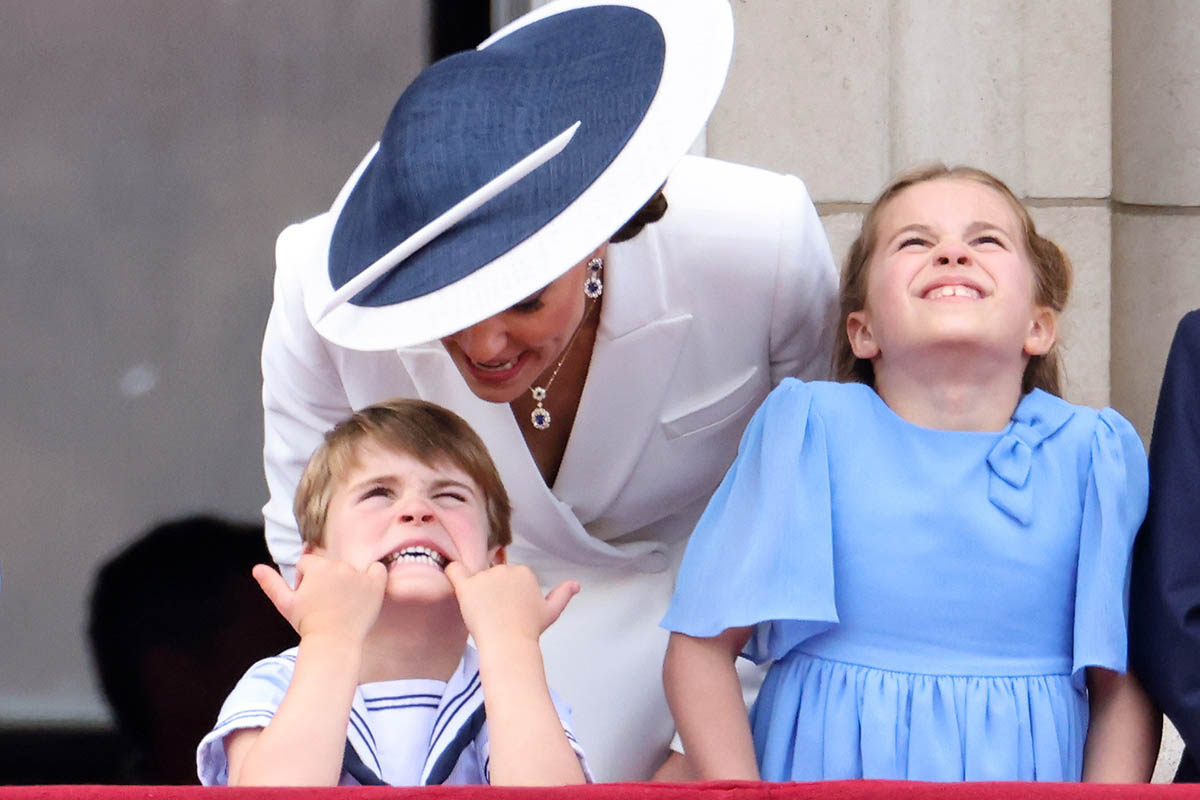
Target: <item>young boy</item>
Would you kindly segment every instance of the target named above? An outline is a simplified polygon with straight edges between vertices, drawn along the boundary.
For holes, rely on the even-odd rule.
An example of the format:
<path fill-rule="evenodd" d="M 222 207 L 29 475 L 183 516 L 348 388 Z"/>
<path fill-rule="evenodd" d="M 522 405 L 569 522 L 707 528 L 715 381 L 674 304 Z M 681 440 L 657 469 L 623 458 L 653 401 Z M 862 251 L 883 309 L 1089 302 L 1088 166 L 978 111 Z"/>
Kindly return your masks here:
<path fill-rule="evenodd" d="M 199 776 L 205 785 L 470 784 L 547 785 L 583 782 L 589 773 L 564 711 L 547 688 L 538 640 L 579 588 L 567 581 L 543 597 L 531 570 L 504 564 L 504 546 L 511 541 L 508 497 L 483 443 L 465 421 L 446 409 L 419 400 L 396 400 L 362 409 L 329 431 L 301 477 L 294 508 L 305 545 L 294 590 L 274 570 L 260 564 L 252 571 L 264 592 L 300 635 L 299 646 L 253 665 L 226 700 L 215 727 L 200 744 L 197 756 Z"/>

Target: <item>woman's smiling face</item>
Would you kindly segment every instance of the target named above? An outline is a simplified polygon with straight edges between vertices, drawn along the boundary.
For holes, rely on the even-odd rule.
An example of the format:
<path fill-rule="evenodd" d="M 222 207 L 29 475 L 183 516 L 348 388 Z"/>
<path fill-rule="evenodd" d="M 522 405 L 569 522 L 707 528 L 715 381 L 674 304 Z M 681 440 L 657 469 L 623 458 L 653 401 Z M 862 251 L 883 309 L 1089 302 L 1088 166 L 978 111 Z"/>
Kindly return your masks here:
<path fill-rule="evenodd" d="M 511 402 L 527 392 L 543 373 L 554 368 L 582 321 L 586 307 L 583 289 L 588 259 L 605 253 L 605 246 L 601 248 L 536 293 L 498 314 L 442 339 L 442 343 L 473 393 L 485 401 L 500 403 Z"/>

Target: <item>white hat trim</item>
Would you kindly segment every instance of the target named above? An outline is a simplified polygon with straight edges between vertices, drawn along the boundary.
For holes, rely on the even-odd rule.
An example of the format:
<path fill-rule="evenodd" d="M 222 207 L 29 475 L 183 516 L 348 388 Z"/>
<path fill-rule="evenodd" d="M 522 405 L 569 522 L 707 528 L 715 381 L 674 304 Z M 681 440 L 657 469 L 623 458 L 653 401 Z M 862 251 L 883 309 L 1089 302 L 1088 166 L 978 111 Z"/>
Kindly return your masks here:
<path fill-rule="evenodd" d="M 351 349 L 369 351 L 389 350 L 443 338 L 500 312 L 543 288 L 586 257 L 618 229 L 652 196 L 701 131 L 722 90 L 732 52 L 732 12 L 725 0 L 625 0 L 616 4 L 586 0 L 562 0 L 540 7 L 493 34 L 480 48 L 540 18 L 572 9 L 603 5 L 620 5 L 641 10 L 653 16 L 663 30 L 666 45 L 662 77 L 645 116 L 620 153 L 583 194 L 537 232 L 485 266 L 445 287 L 395 305 L 370 307 L 340 304 L 321 317 L 333 293 L 324 256 L 308 259 L 303 281 L 306 312 L 320 334 L 333 343 Z M 330 211 L 334 220 L 375 150 L 361 163 Z"/>

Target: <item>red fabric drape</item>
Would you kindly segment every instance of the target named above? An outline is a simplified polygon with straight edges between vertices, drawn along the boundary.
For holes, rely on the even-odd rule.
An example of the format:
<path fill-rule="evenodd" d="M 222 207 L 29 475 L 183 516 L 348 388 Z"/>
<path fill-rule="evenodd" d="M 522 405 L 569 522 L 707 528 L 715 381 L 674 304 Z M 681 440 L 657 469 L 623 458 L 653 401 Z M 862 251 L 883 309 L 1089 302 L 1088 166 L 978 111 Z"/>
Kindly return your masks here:
<path fill-rule="evenodd" d="M 334 800 L 550 800 L 879 800 L 897 798 L 904 800 L 998 800 L 1012 798 L 1032 798 L 1036 800 L 1127 800 L 1131 798 L 1200 799 L 1200 784 L 1166 785 L 1106 785 L 1055 783 L 932 783 L 858 780 L 800 783 L 715 782 L 696 784 L 663 784 L 633 783 L 529 789 L 480 787 L 385 788 L 361 787 L 308 789 L 294 788 L 220 788 L 141 786 L 52 786 L 0 787 L 0 800 L 200 800 L 207 797 L 219 800 Z"/>

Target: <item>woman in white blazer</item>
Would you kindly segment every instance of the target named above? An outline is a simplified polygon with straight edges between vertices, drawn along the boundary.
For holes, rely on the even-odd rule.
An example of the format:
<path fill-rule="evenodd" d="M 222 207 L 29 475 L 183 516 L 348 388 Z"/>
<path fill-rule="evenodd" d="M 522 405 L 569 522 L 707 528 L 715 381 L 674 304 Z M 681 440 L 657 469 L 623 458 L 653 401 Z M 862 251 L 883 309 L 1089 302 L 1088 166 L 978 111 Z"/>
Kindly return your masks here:
<path fill-rule="evenodd" d="M 644 780 L 665 764 L 673 730 L 659 678 L 667 634 L 659 628 L 686 538 L 734 455 L 744 425 L 769 390 L 787 375 L 818 379 L 828 371 L 836 274 L 822 227 L 802 183 L 796 178 L 683 154 L 714 105 L 728 64 L 732 27 L 726 1 L 633 0 L 600 8 L 585 0 L 547 4 L 496 34 L 478 50 L 432 66 L 403 94 L 380 140 L 325 214 L 289 227 L 278 237 L 274 303 L 263 344 L 266 473 L 271 497 L 264 510 L 271 553 L 289 578 L 301 550 L 291 506 L 298 476 L 326 430 L 352 410 L 392 396 L 421 397 L 462 414 L 488 444 L 511 496 L 514 512 L 509 561 L 531 565 L 545 586 L 575 578 L 583 589 L 542 639 L 549 681 L 573 708 L 575 729 L 599 780 Z"/>

